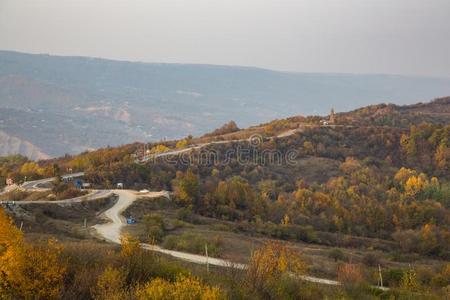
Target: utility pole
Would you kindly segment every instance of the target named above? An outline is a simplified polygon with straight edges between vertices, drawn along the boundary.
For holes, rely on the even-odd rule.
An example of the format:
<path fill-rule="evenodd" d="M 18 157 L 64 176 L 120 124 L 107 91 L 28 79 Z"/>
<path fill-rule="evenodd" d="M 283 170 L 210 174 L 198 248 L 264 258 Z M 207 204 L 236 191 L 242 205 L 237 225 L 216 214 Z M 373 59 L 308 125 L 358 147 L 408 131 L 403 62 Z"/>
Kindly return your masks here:
<path fill-rule="evenodd" d="M 379 284 L 382 289 L 383 287 L 383 281 L 381 269 L 380 263 L 378 266 L 379 276 Z"/>
<path fill-rule="evenodd" d="M 205 243 L 205 249 L 206 259 L 207 273 L 209 273 L 209 261 L 208 250 L 207 243 Z"/>

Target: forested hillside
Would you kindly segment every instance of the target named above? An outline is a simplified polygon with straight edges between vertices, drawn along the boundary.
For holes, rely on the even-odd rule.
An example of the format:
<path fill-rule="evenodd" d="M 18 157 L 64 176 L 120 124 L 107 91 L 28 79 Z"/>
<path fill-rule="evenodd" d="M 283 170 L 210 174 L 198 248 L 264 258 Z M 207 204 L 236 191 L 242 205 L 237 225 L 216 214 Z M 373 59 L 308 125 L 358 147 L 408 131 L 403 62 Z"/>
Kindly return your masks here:
<path fill-rule="evenodd" d="M 61 174 L 68 170 L 85 172 L 87 181 L 100 188 L 113 188 L 119 182 L 132 189 L 170 190 L 173 194 L 178 212 L 177 218 L 187 223 L 218 222 L 235 234 L 250 237 L 261 237 L 324 247 L 347 249 L 351 251 L 378 251 L 383 259 L 368 255 L 362 261 L 372 273 L 378 265 L 403 264 L 420 264 L 432 259 L 433 264 L 423 273 L 390 269 L 388 285 L 419 293 L 443 295 L 445 287 L 450 284 L 447 270 L 450 259 L 450 98 L 441 98 L 431 102 L 407 106 L 377 105 L 337 114 L 330 121 L 328 117 L 294 117 L 279 120 L 241 130 L 232 122 L 200 138 L 188 137 L 182 140 L 144 145 L 137 143 L 115 148 L 108 148 L 47 161 L 31 162 L 19 157 L 4 158 L 0 163 L 3 178 L 10 177 L 19 182 L 23 177 L 38 178 Z M 156 241 L 172 247 L 183 247 L 165 236 L 171 232 L 154 214 L 141 218 L 147 227 L 140 237 L 143 241 Z M 332 256 L 338 261 L 343 254 L 336 250 Z M 411 286 L 406 280 L 418 274 Z M 133 214 L 141 214 L 137 208 Z"/>

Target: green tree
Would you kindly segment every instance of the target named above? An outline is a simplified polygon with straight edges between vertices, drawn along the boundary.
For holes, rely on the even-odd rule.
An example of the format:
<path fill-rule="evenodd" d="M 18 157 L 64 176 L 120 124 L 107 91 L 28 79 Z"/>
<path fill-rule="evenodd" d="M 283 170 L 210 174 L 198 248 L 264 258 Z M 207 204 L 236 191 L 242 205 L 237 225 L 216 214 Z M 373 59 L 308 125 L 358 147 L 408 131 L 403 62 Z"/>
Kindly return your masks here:
<path fill-rule="evenodd" d="M 199 197 L 200 187 L 199 180 L 196 174 L 189 168 L 185 174 L 180 174 L 178 179 L 176 180 L 175 187 L 176 194 L 178 198 L 183 205 L 188 205 L 193 204 L 198 202 Z"/>

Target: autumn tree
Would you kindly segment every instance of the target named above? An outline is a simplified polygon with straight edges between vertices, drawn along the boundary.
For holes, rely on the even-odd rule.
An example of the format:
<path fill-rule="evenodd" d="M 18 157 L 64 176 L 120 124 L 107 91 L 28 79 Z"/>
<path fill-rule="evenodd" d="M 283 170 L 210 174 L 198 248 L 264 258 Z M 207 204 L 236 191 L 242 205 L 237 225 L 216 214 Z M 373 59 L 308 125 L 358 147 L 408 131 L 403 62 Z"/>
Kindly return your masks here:
<path fill-rule="evenodd" d="M 183 205 L 189 205 L 195 203 L 199 197 L 200 187 L 198 178 L 191 169 L 188 169 L 186 173 L 181 173 L 177 174 L 177 178 L 175 182 L 175 188 L 176 194 L 178 198 Z"/>
<path fill-rule="evenodd" d="M 420 288 L 420 284 L 417 278 L 417 274 L 416 273 L 413 269 L 408 269 L 410 270 L 405 271 L 402 277 L 400 285 L 401 288 L 409 292 L 417 292 Z"/>
<path fill-rule="evenodd" d="M 446 139 L 442 141 L 441 142 L 435 152 L 434 159 L 436 166 L 438 170 L 441 174 L 444 174 L 449 171 L 450 161 L 450 147 L 447 146 L 447 139 Z"/>
<path fill-rule="evenodd" d="M 181 300 L 214 300 L 225 299 L 225 294 L 218 288 L 209 286 L 203 283 L 197 278 L 190 276 L 180 276 L 173 282 L 158 278 L 152 280 L 136 291 L 136 296 L 138 300 L 156 299 L 161 300 L 170 300 L 174 299 Z"/>
<path fill-rule="evenodd" d="M 96 287 L 92 291 L 93 296 L 97 300 L 121 300 L 126 298 L 125 283 L 126 275 L 124 271 L 120 269 L 115 268 L 108 266 L 103 273 L 99 276 Z"/>
<path fill-rule="evenodd" d="M 179 140 L 176 144 L 176 148 L 179 149 L 184 148 L 188 145 L 188 141 L 185 139 L 181 140 Z"/>
<path fill-rule="evenodd" d="M 23 283 L 24 279 L 23 274 L 15 271 L 22 267 L 24 255 L 23 250 L 24 243 L 22 234 L 14 225 L 11 219 L 0 209 L 0 294 L 7 295 L 14 295 Z"/>
<path fill-rule="evenodd" d="M 150 276 L 146 271 L 145 267 L 146 263 L 150 262 L 152 257 L 147 257 L 145 251 L 141 248 L 140 241 L 128 234 L 126 234 L 121 237 L 121 250 L 120 255 L 121 261 L 126 271 L 126 279 L 127 283 L 137 282 L 141 282 L 147 280 Z M 146 258 L 150 259 L 146 262 Z"/>
<path fill-rule="evenodd" d="M 150 153 L 155 154 L 166 152 L 170 150 L 170 148 L 162 144 L 161 144 L 154 146 L 151 150 L 150 148 Z"/>
<path fill-rule="evenodd" d="M 20 172 L 22 175 L 27 177 L 27 180 L 33 179 L 38 177 L 44 173 L 44 169 L 40 168 L 38 164 L 34 162 L 28 162 L 24 164 L 23 164 L 20 169 Z"/>
<path fill-rule="evenodd" d="M 245 283 L 250 290 L 265 297 L 271 294 L 273 288 L 284 276 L 297 275 L 303 274 L 306 270 L 306 264 L 299 253 L 290 248 L 286 244 L 276 241 L 278 242 L 268 242 L 259 249 L 253 252 L 246 273 Z"/>
<path fill-rule="evenodd" d="M 65 272 L 65 268 L 60 259 L 61 247 L 55 242 L 51 240 L 45 245 L 32 245 L 25 242 L 23 238 L 23 234 L 15 227 L 11 219 L 4 214 L 3 210 L 0 209 L 0 295 L 4 295 L 8 298 L 43 299 L 55 299 L 59 297 L 63 284 L 63 276 Z"/>

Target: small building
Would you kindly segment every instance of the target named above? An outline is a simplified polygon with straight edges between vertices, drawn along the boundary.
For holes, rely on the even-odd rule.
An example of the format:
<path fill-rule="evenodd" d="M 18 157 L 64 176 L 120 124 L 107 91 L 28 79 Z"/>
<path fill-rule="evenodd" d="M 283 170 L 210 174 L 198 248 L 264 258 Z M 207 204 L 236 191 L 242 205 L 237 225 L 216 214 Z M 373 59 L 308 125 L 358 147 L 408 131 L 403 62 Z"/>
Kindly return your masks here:
<path fill-rule="evenodd" d="M 85 181 L 82 185 L 82 188 L 85 189 L 89 189 L 91 186 L 91 184 L 86 182 Z"/>
<path fill-rule="evenodd" d="M 124 187 L 123 183 L 117 183 L 116 187 L 117 185 L 117 189 L 123 189 Z"/>

